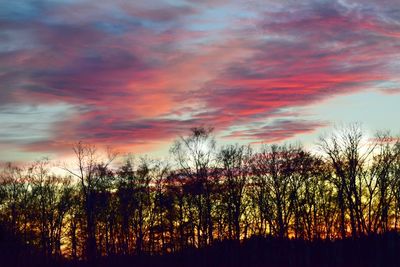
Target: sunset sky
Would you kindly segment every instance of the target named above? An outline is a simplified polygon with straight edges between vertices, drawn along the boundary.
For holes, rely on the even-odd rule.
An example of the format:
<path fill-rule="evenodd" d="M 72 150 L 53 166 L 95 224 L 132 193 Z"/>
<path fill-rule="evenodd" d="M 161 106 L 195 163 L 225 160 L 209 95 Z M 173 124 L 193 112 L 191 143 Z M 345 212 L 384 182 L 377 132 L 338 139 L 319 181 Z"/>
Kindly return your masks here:
<path fill-rule="evenodd" d="M 144 153 L 155 155 L 166 155 L 172 140 L 188 131 L 193 126 L 213 126 L 220 143 L 301 142 L 311 144 L 323 133 L 329 131 L 334 124 L 362 122 L 365 129 L 371 133 L 379 129 L 388 129 L 396 134 L 400 133 L 400 0 L 256 1 L 251 0 L 229 1 L 220 0 L 194 1 L 61 0 L 57 1 L 0 0 L 0 161 L 29 161 L 46 155 L 52 158 L 61 158 L 71 152 L 71 144 L 80 140 L 98 145 L 109 145 L 123 152 Z"/>

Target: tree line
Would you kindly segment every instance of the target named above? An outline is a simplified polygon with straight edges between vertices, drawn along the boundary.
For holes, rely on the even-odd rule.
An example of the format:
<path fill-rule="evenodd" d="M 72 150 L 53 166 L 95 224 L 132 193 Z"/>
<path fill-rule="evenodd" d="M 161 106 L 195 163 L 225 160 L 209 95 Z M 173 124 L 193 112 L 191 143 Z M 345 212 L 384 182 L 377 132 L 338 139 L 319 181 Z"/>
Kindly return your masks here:
<path fill-rule="evenodd" d="M 294 238 L 304 240 L 327 240 L 353 238 L 399 230 L 400 220 L 400 139 L 387 132 L 379 132 L 372 138 L 366 138 L 359 124 L 352 124 L 318 140 L 313 153 L 298 144 L 271 145 L 265 144 L 256 149 L 246 145 L 217 145 L 211 128 L 193 128 L 190 133 L 177 139 L 170 148 L 171 158 L 169 162 L 144 157 L 136 160 L 128 156 L 117 164 L 117 154 L 109 150 L 105 153 L 97 150 L 95 146 L 80 142 L 73 145 L 74 161 L 60 166 L 64 174 L 54 174 L 50 160 L 45 159 L 39 160 L 25 168 L 8 162 L 1 170 L 0 183 L 0 222 L 12 233 L 21 237 L 25 243 L 37 247 L 47 256 L 92 260 L 102 256 L 125 255 L 162 254 L 193 248 L 204 248 L 218 241 L 231 240 L 238 242 L 254 236 L 271 236 L 280 239 Z"/>

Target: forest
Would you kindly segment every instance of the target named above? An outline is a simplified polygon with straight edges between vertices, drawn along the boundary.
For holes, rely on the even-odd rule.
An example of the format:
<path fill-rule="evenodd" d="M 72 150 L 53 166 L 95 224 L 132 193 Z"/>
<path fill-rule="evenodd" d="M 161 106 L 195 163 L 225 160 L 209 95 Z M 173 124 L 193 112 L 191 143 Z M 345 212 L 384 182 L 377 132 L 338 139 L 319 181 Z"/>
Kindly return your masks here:
<path fill-rule="evenodd" d="M 400 138 L 384 130 L 368 137 L 358 123 L 336 129 L 315 141 L 313 148 L 307 149 L 300 144 L 218 145 L 212 129 L 204 127 L 194 128 L 186 135 L 177 138 L 171 146 L 168 161 L 119 154 L 111 149 L 102 150 L 92 144 L 77 142 L 70 147 L 74 155 L 72 161 L 55 164 L 46 158 L 27 164 L 6 163 L 0 169 L 0 260 L 8 266 L 122 266 L 127 262 L 137 266 L 184 266 L 358 266 L 387 266 L 399 264 L 396 254 L 400 246 Z"/>

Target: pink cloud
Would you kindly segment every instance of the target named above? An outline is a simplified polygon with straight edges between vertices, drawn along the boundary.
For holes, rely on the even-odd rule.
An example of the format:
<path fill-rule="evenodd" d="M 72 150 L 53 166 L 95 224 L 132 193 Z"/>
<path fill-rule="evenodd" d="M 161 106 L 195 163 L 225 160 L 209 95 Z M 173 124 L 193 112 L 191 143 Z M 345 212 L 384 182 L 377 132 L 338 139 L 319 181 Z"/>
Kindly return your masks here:
<path fill-rule="evenodd" d="M 196 25 L 209 19 L 208 7 L 214 4 L 174 6 L 165 4 L 160 7 L 131 4 L 101 2 L 97 6 L 89 1 L 82 4 L 51 7 L 43 11 L 44 19 L 36 18 L 31 21 L 3 21 L 0 25 L 14 31 L 32 35 L 32 45 L 0 54 L 5 70 L 0 76 L 3 88 L 0 103 L 32 104 L 45 103 L 67 103 L 78 107 L 73 116 L 62 118 L 51 127 L 51 139 L 25 146 L 27 150 L 63 151 L 72 142 L 83 139 L 93 143 L 112 144 L 121 148 L 168 141 L 195 125 L 212 125 L 219 131 L 230 131 L 237 126 L 246 127 L 250 130 L 232 131 L 227 137 L 252 141 L 259 140 L 278 141 L 291 138 L 300 133 L 309 133 L 326 124 L 319 122 L 309 122 L 301 118 L 297 122 L 285 119 L 284 109 L 307 106 L 340 94 L 347 94 L 371 88 L 376 84 L 393 78 L 398 72 L 394 64 L 399 55 L 400 39 L 400 27 L 390 15 L 377 8 L 375 13 L 344 6 L 338 3 L 321 5 L 310 3 L 287 6 L 283 4 L 277 9 L 254 11 L 255 16 L 247 19 L 239 18 L 230 19 L 224 29 L 214 29 L 208 25 Z M 227 2 L 223 1 L 216 4 L 218 8 L 236 9 Z M 275 125 L 263 126 L 266 120 L 273 117 L 279 120 Z M 396 89 L 381 89 L 386 93 L 397 93 Z"/>

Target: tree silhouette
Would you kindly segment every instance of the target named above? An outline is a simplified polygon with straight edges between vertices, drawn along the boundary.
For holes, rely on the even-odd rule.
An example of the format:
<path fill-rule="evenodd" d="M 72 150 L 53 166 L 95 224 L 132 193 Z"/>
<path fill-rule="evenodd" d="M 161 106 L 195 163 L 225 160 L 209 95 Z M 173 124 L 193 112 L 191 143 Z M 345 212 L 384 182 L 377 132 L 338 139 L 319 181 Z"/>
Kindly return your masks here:
<path fill-rule="evenodd" d="M 103 153 L 91 145 L 80 142 L 73 145 L 74 161 L 61 166 L 65 174 L 53 174 L 50 160 L 44 159 L 22 166 L 9 163 L 4 165 L 0 173 L 0 230 L 16 240 L 15 244 L 25 253 L 23 247 L 37 251 L 42 264 L 49 264 L 55 259 L 83 260 L 93 265 L 108 257 L 115 259 L 130 257 L 140 260 L 171 259 L 167 257 L 172 254 L 178 259 L 210 257 L 214 260 L 218 258 L 215 253 L 226 253 L 226 265 L 229 260 L 242 261 L 234 255 L 251 258 L 251 254 L 246 253 L 253 250 L 262 255 L 278 266 L 300 263 L 300 254 L 311 262 L 310 250 L 317 254 L 326 249 L 326 255 L 341 255 L 336 264 L 344 264 L 343 259 L 354 259 L 345 252 L 354 244 L 368 251 L 367 243 L 382 247 L 381 253 L 391 253 L 398 243 L 397 235 L 400 216 L 400 140 L 387 132 L 378 132 L 375 137 L 366 139 L 359 124 L 352 124 L 320 139 L 318 144 L 319 152 L 312 153 L 299 145 L 262 145 L 259 149 L 241 145 L 225 145 L 218 148 L 211 128 L 193 128 L 190 133 L 177 139 L 171 147 L 172 162 L 127 156 L 119 164 L 114 164 L 117 154 L 109 151 Z M 288 262 L 278 256 L 289 252 Z M 379 255 L 370 262 L 379 262 Z M 265 262 L 262 256 L 255 263 Z M 361 256 L 361 250 L 353 255 Z M 269 248 L 266 253 L 260 248 Z M 304 261 L 301 266 L 310 266 Z M 349 236 L 354 241 L 346 241 Z"/>

